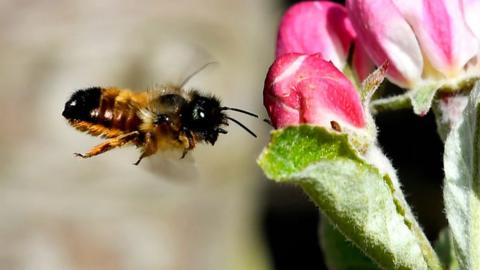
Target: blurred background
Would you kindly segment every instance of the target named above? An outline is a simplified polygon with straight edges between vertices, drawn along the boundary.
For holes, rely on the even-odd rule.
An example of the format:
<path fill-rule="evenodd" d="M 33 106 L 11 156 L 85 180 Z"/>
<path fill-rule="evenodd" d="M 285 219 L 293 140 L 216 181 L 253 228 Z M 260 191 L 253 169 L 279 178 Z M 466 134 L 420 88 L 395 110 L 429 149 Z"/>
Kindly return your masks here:
<path fill-rule="evenodd" d="M 261 94 L 265 74 L 273 59 L 277 24 L 284 9 L 295 1 L 213 0 L 79 1 L 14 1 L 0 0 L 0 117 L 3 128 L 0 137 L 0 269 L 50 270 L 63 269 L 299 269 L 324 269 L 317 237 L 318 212 L 305 195 L 295 187 L 270 183 L 264 177 L 254 161 L 267 141 L 269 127 L 260 121 L 241 115 L 234 116 L 260 135 L 255 139 L 238 127 L 230 125 L 228 135 L 221 136 L 215 146 L 201 145 L 185 160 L 173 160 L 161 156 L 149 159 L 138 167 L 131 165 L 139 156 L 134 146 L 118 149 L 88 160 L 73 158 L 73 152 L 84 152 L 101 141 L 70 128 L 61 115 L 64 103 L 75 90 L 92 86 L 114 86 L 142 90 L 166 82 L 179 82 L 203 64 L 214 61 L 218 62 L 196 76 L 186 86 L 219 96 L 225 105 L 242 108 L 265 116 Z M 431 116 L 420 118 L 407 111 L 379 115 L 380 143 L 398 168 L 407 196 L 432 241 L 444 224 L 441 196 L 441 145 Z"/>

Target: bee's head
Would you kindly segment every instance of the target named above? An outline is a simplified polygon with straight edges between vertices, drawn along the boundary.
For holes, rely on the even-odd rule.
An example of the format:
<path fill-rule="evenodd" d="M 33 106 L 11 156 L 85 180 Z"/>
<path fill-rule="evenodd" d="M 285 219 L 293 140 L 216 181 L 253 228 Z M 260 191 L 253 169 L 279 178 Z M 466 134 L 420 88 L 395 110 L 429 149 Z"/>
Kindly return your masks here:
<path fill-rule="evenodd" d="M 182 122 L 185 128 L 193 132 L 203 140 L 207 141 L 213 145 L 216 141 L 219 133 L 226 133 L 226 131 L 219 126 L 228 124 L 226 114 L 223 112 L 218 99 L 214 97 L 208 97 L 202 96 L 197 93 L 193 93 L 191 101 L 187 104 L 182 112 Z"/>
<path fill-rule="evenodd" d="M 64 109 L 62 115 L 69 120 L 74 120 L 72 119 L 81 120 L 89 120 L 91 111 L 97 107 L 98 107 L 100 101 L 101 91 L 100 87 L 95 87 L 76 91 L 65 104 Z"/>
<path fill-rule="evenodd" d="M 187 104 L 182 112 L 182 121 L 185 128 L 193 132 L 203 140 L 207 141 L 213 145 L 216 141 L 219 133 L 227 134 L 227 131 L 220 127 L 223 125 L 228 125 L 229 120 L 239 125 L 253 136 L 257 136 L 249 129 L 237 120 L 226 115 L 223 111 L 228 110 L 240 112 L 258 118 L 258 116 L 247 111 L 235 108 L 227 107 L 222 107 L 218 99 L 214 97 L 206 97 L 194 92 L 192 96 L 192 100 Z"/>

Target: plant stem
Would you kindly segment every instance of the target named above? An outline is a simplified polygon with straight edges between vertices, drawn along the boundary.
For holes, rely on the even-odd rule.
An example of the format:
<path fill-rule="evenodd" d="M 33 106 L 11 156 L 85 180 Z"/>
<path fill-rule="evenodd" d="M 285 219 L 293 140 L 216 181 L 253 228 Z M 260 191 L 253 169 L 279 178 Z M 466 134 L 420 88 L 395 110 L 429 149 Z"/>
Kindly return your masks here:
<path fill-rule="evenodd" d="M 408 109 L 412 107 L 411 100 L 410 102 L 410 97 L 406 94 L 402 94 L 396 96 L 385 98 L 375 100 L 370 103 L 370 107 L 371 113 L 375 115 L 376 114 L 387 111 L 393 111 L 403 109 Z"/>

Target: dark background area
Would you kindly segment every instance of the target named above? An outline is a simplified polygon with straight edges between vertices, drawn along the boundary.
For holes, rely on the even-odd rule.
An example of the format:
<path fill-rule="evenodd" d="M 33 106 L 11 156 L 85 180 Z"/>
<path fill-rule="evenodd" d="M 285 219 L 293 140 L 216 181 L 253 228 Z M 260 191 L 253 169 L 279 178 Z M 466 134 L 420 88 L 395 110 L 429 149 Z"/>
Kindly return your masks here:
<path fill-rule="evenodd" d="M 435 119 L 432 113 L 422 117 L 416 116 L 411 109 L 393 112 L 383 113 L 375 117 L 379 133 L 379 143 L 386 154 L 392 161 L 398 173 L 406 198 L 430 241 L 435 241 L 440 230 L 447 225 L 443 210 L 442 187 L 443 174 L 442 163 L 443 145 L 436 131 Z M 323 261 L 318 239 L 318 232 L 319 213 L 314 205 L 300 188 L 289 185 L 281 185 L 269 182 L 263 220 L 263 227 L 275 269 L 281 270 L 292 269 L 326 269 Z M 299 1 L 285 1 L 285 8 Z M 387 92 L 393 86 L 388 85 Z M 344 1 L 335 1 L 341 3 Z"/>

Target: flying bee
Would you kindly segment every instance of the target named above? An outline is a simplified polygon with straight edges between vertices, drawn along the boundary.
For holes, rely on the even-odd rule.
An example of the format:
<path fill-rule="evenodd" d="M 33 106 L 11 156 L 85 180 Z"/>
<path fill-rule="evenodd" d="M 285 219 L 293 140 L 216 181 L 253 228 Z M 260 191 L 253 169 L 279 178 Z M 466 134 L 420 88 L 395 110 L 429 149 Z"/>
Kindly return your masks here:
<path fill-rule="evenodd" d="M 182 85 L 166 85 L 152 91 L 134 92 L 130 90 L 113 87 L 106 88 L 94 87 L 76 91 L 66 103 L 62 114 L 74 128 L 94 136 L 100 136 L 108 140 L 94 147 L 84 154 L 74 153 L 77 157 L 88 158 L 101 154 L 115 148 L 130 144 L 137 146 L 141 152 L 140 156 L 134 164 L 138 165 L 142 159 L 160 151 L 171 150 L 181 150 L 182 158 L 199 143 L 209 143 L 214 146 L 219 134 L 228 133 L 222 126 L 228 126 L 229 121 L 236 123 L 253 136 L 257 137 L 253 132 L 237 120 L 227 115 L 226 111 L 235 111 L 255 117 L 259 116 L 244 110 L 222 106 L 218 98 L 210 95 L 205 95 L 195 90 L 185 90 Z"/>

